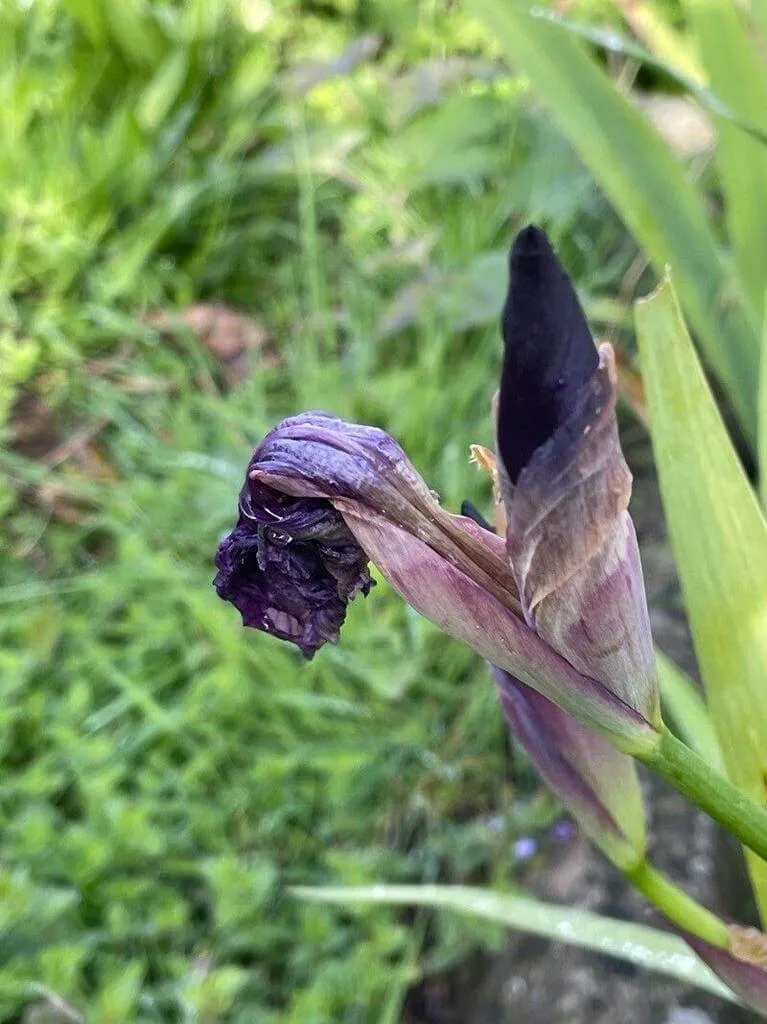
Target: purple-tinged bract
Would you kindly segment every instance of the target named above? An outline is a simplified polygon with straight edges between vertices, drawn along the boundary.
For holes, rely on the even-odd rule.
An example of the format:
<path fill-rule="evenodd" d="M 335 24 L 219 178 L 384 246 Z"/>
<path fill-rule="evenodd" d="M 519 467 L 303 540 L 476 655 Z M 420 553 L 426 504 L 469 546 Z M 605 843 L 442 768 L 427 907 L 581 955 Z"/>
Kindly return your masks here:
<path fill-rule="evenodd" d="M 584 830 L 614 863 L 626 870 L 641 861 L 645 853 L 645 833 L 642 800 L 634 761 L 600 736 L 588 729 L 544 696 L 496 666 L 491 667 L 499 692 L 502 708 L 512 734 L 522 746 L 538 772 L 582 826 Z"/>

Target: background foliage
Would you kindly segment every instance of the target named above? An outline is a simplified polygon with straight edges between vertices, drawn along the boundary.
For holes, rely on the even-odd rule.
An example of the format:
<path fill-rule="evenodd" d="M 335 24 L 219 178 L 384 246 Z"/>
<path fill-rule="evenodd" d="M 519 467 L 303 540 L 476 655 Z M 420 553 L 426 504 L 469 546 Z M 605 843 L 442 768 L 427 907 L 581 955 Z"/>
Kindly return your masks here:
<path fill-rule="evenodd" d="M 467 462 L 468 443 L 490 441 L 489 408 L 500 360 L 495 320 L 505 285 L 505 250 L 515 227 L 532 218 L 548 228 L 599 330 L 624 340 L 631 294 L 645 271 L 632 241 L 520 74 L 509 73 L 489 32 L 466 11 L 433 1 L 196 0 L 183 4 L 126 0 L 17 0 L 0 5 L 0 509 L 4 549 L 0 582 L 0 1020 L 62 1001 L 90 1021 L 386 1022 L 399 1020 L 409 987 L 499 940 L 494 927 L 373 906 L 348 908 L 301 903 L 285 895 L 286 884 L 437 882 L 507 885 L 514 872 L 516 839 L 549 826 L 557 810 L 510 755 L 493 690 L 477 660 L 404 609 L 383 584 L 351 608 L 342 646 L 324 651 L 310 664 L 269 638 L 240 630 L 238 617 L 210 589 L 212 552 L 233 519 L 242 470 L 254 441 L 280 416 L 310 406 L 384 426 L 399 439 L 448 506 L 488 499 L 485 482 Z M 618 20 L 614 4 L 590 2 L 576 8 L 586 18 Z M 676 25 L 676 6 L 657 7 Z M 610 74 L 626 66 L 600 57 Z"/>

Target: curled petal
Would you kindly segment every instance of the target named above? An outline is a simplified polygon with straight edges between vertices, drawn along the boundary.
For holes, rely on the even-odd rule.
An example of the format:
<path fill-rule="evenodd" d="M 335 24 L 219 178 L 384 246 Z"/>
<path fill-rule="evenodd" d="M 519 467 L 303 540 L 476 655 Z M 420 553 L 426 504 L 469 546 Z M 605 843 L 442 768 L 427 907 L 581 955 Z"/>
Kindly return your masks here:
<path fill-rule="evenodd" d="M 446 513 L 396 441 L 380 429 L 348 423 L 323 413 L 311 412 L 284 420 L 265 437 L 252 456 L 248 474 L 250 484 L 265 484 L 277 491 L 303 498 L 310 496 L 330 500 L 349 499 L 365 506 L 371 514 L 383 516 L 401 526 L 430 545 L 452 564 L 459 566 L 510 608 L 519 609 L 514 579 L 502 550 L 490 547 L 476 534 L 456 527 L 455 518 Z"/>
<path fill-rule="evenodd" d="M 462 569 L 511 609 L 519 609 L 514 580 L 502 544 L 488 544 L 477 530 L 457 528 L 456 519 L 443 511 L 398 444 L 380 429 L 350 424 L 317 411 L 286 419 L 270 431 L 252 455 L 240 497 L 238 524 L 220 545 L 216 557 L 218 572 L 214 584 L 220 596 L 240 609 L 244 624 L 296 643 L 308 658 L 327 641 L 336 642 L 349 602 L 359 591 L 366 595 L 373 583 L 367 569 L 368 558 L 332 503 L 355 498 L 366 509 L 366 515 L 388 517 L 430 544 L 443 558 Z"/>
<path fill-rule="evenodd" d="M 522 745 L 533 765 L 594 842 L 622 869 L 628 869 L 643 859 L 645 848 L 644 811 L 635 765 L 632 758 L 620 752 L 609 742 L 581 724 L 541 694 L 495 666 L 491 666 L 499 690 L 502 707 L 512 733 Z"/>

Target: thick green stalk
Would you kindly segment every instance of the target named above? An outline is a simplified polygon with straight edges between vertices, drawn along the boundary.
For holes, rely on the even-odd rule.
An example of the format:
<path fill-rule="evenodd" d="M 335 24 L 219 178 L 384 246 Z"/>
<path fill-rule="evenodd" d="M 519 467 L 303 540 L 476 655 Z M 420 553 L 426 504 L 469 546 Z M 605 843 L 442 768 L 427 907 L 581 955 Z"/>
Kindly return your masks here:
<path fill-rule="evenodd" d="M 676 789 L 708 814 L 745 845 L 767 861 L 767 810 L 758 805 L 707 763 L 663 726 L 657 746 L 649 753 L 640 752 L 635 755 L 645 764 L 670 782 Z"/>
<path fill-rule="evenodd" d="M 644 860 L 637 867 L 623 871 L 625 877 L 649 899 L 668 919 L 699 938 L 721 948 L 729 948 L 730 940 L 728 927 L 715 915 L 699 904 Z"/>

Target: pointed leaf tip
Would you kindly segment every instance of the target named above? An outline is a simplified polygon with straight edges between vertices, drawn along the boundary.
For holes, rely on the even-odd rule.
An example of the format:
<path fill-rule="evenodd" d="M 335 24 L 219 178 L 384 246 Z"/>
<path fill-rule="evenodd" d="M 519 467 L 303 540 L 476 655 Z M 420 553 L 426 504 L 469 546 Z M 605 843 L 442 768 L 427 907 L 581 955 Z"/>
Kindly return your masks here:
<path fill-rule="evenodd" d="M 669 264 L 665 264 L 663 273 L 654 288 L 646 294 L 638 298 L 635 303 L 635 307 L 639 309 L 656 299 L 670 291 L 672 292 L 674 302 L 677 302 L 676 297 L 673 291 L 671 268 Z"/>

